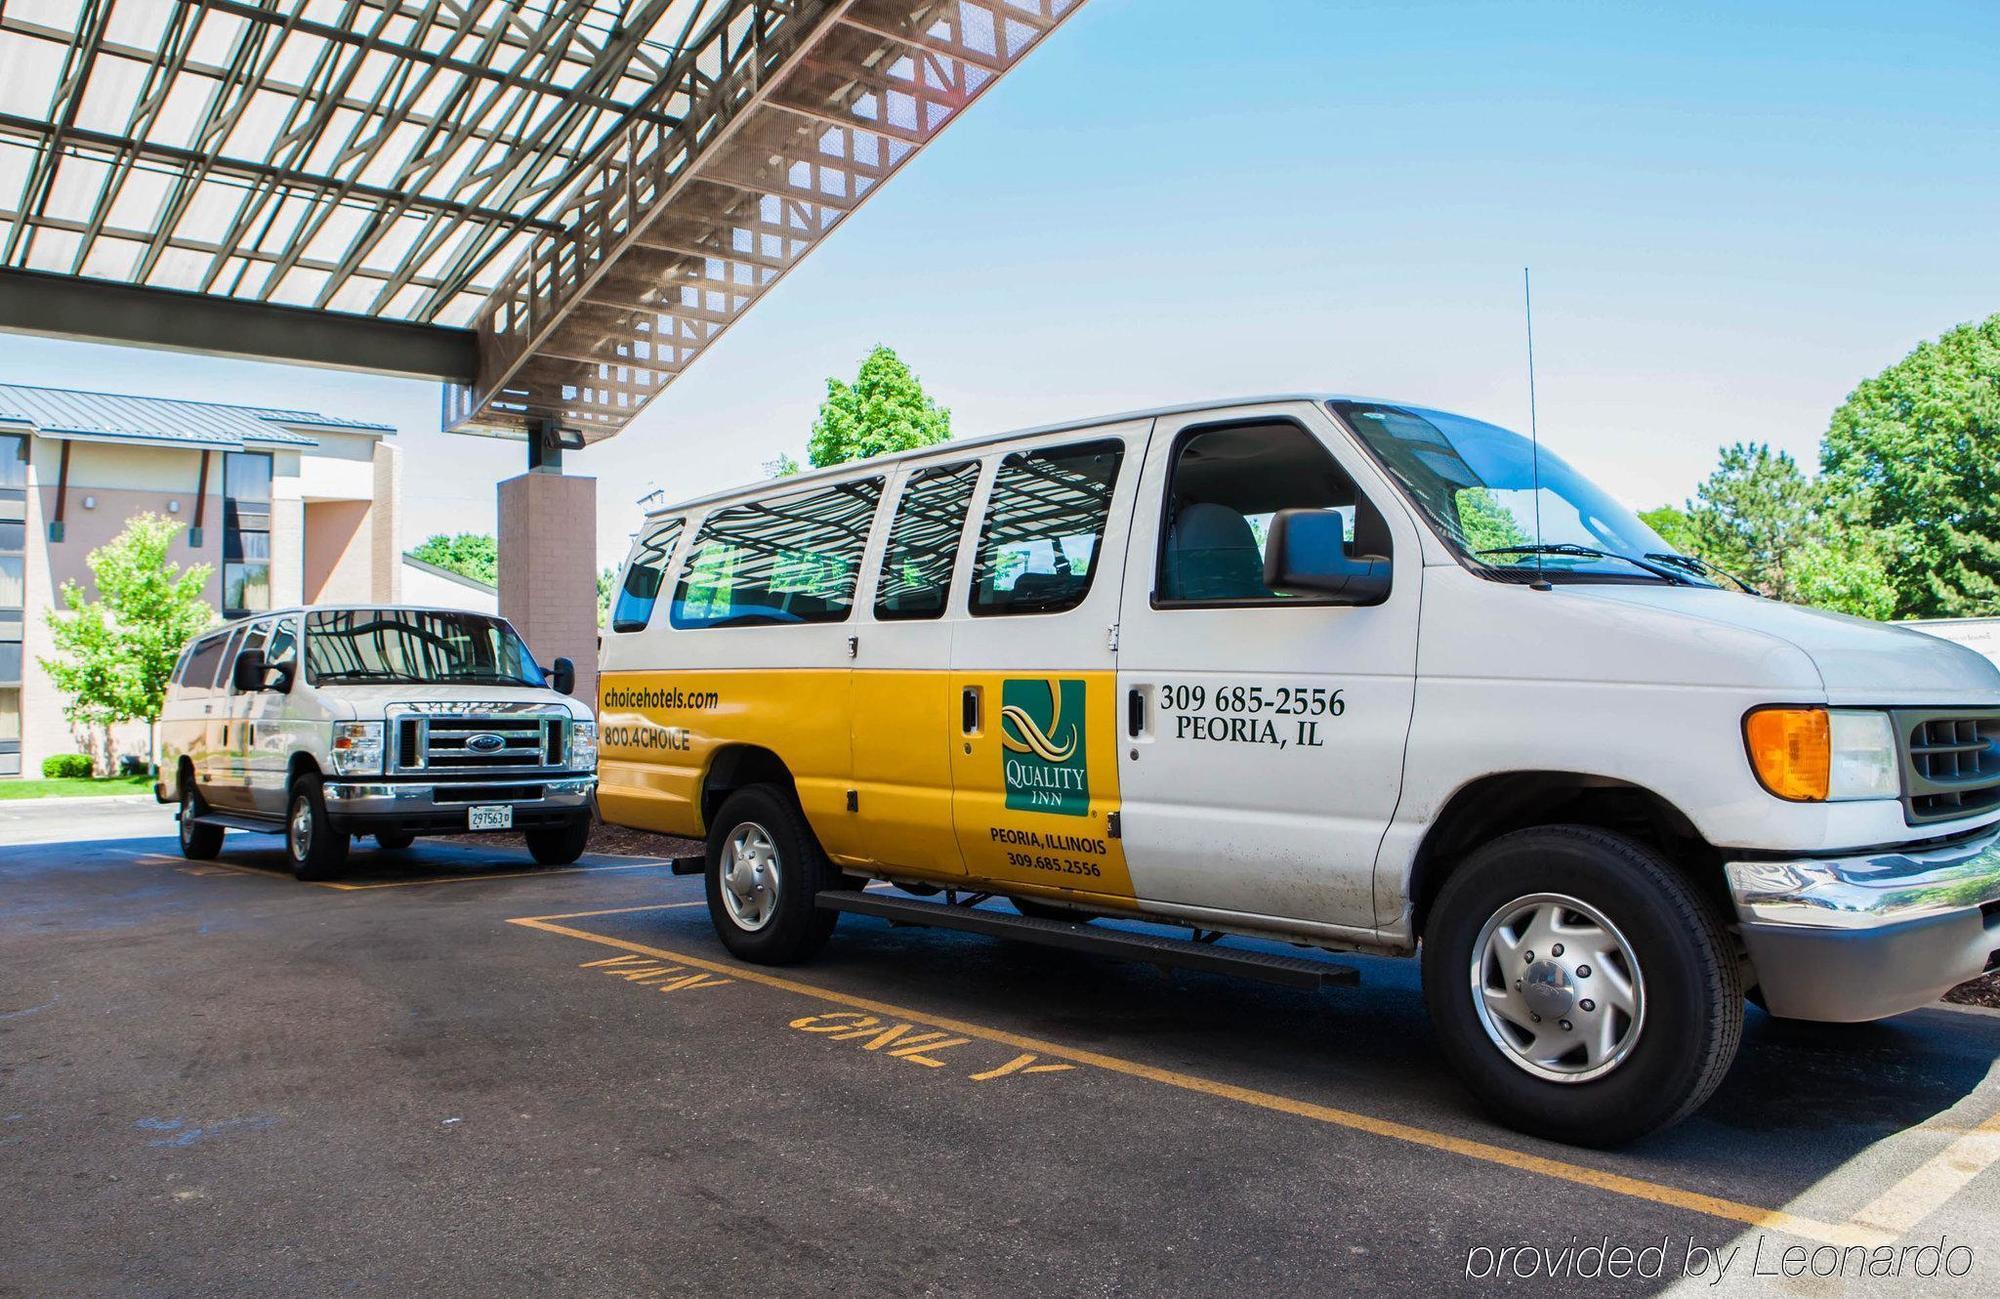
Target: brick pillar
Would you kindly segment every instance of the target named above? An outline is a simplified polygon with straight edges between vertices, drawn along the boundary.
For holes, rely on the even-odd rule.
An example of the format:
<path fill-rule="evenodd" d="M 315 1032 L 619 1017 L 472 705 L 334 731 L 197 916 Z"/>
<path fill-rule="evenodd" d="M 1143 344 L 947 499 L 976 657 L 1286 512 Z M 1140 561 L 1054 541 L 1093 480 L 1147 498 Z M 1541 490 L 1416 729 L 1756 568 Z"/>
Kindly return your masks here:
<path fill-rule="evenodd" d="M 371 551 L 369 562 L 371 599 L 384 603 L 396 603 L 401 601 L 400 583 L 402 555 L 400 523 L 402 506 L 400 448 L 383 440 L 375 445 L 372 456 Z"/>
<path fill-rule="evenodd" d="M 597 645 L 595 479 L 533 470 L 498 484 L 499 611 L 524 637 L 537 659 L 546 666 L 557 656 L 567 656 L 575 662 L 577 682 L 575 696 L 595 707 Z"/>

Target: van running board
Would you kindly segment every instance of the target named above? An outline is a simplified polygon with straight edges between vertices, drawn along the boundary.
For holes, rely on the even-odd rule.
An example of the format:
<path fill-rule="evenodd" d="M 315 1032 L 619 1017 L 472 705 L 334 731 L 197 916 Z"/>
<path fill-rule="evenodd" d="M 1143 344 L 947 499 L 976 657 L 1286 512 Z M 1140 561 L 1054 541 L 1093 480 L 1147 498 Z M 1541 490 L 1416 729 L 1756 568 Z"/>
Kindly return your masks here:
<path fill-rule="evenodd" d="M 1359 984 L 1359 970 L 1333 962 L 1220 947 L 1210 943 L 1098 928 L 1085 923 L 1010 915 L 966 906 L 926 902 L 853 890 L 823 890 L 816 895 L 816 905 L 825 909 L 869 915 L 897 924 L 962 930 L 1163 967 L 1180 967 L 1241 976 L 1290 987 L 1310 989 Z"/>

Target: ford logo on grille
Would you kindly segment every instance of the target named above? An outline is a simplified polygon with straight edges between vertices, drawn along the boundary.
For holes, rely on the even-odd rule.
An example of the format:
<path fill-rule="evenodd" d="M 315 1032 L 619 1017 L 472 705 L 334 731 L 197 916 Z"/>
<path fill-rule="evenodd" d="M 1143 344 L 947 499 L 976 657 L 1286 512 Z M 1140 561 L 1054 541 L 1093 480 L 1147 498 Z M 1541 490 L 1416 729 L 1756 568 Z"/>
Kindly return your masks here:
<path fill-rule="evenodd" d="M 506 741 L 502 735 L 486 732 L 470 735 L 465 742 L 465 747 L 472 752 L 487 754 L 495 753 L 504 748 Z"/>

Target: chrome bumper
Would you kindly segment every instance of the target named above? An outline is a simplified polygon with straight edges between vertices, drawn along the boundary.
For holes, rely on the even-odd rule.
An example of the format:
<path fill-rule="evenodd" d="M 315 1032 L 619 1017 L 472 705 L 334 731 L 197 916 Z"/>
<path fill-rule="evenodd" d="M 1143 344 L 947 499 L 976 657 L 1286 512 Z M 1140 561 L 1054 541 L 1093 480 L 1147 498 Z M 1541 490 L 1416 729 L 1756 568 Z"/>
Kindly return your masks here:
<path fill-rule="evenodd" d="M 1773 1014 L 1794 1018 L 1846 1022 L 1877 1019 L 1918 1007 L 2000 961 L 2000 833 L 1967 843 L 1930 851 L 1894 852 L 1840 858 L 1729 862 L 1724 869 L 1764 1001 Z"/>
<path fill-rule="evenodd" d="M 503 781 L 438 784 L 414 782 L 330 781 L 323 787 L 328 813 L 337 820 L 443 820 L 455 817 L 462 822 L 468 806 L 510 803 L 520 812 L 528 810 L 572 812 L 588 807 L 596 782 L 595 776 L 563 776 L 555 778 L 522 777 Z M 519 797 L 519 792 L 525 785 L 540 789 L 539 797 Z M 442 791 L 449 796 L 441 801 L 437 796 Z"/>

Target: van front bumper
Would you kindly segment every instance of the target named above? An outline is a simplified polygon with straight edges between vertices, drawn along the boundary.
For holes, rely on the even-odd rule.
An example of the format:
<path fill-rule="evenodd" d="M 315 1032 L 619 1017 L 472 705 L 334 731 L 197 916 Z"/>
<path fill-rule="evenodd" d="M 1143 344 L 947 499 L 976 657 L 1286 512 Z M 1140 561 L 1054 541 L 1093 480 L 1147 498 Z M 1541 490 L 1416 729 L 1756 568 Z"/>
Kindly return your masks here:
<path fill-rule="evenodd" d="M 1829 858 L 1729 862 L 1724 868 L 1765 1006 L 1776 1016 L 1830 1022 L 1856 1022 L 1883 1018 L 1928 1004 L 1955 985 L 2000 965 L 2000 833 L 1946 848 Z"/>
<path fill-rule="evenodd" d="M 359 833 L 402 830 L 413 832 L 466 831 L 469 807 L 508 804 L 514 808 L 514 829 L 565 824 L 589 810 L 596 777 L 564 775 L 556 778 L 515 777 L 503 781 L 443 782 L 332 780 L 323 786 L 328 816 L 338 828 Z"/>

